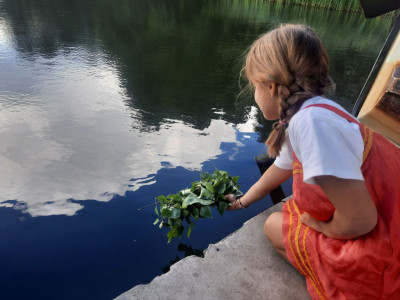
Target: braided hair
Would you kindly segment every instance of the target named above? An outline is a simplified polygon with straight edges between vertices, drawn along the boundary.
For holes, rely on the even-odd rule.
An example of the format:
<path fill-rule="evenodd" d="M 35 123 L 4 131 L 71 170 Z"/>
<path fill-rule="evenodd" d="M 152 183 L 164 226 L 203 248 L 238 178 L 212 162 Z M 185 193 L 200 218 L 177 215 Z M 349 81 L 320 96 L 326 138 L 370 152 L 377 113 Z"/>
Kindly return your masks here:
<path fill-rule="evenodd" d="M 326 50 L 318 37 L 310 27 L 303 25 L 285 24 L 263 35 L 252 44 L 246 58 L 245 73 L 251 87 L 256 83 L 264 83 L 268 82 L 276 84 L 277 90 L 276 97 L 271 101 L 279 101 L 279 112 L 280 122 L 274 123 L 273 128 L 266 142 L 268 149 L 268 153 L 270 157 L 276 157 L 279 153 L 285 140 L 285 132 L 286 126 L 294 115 L 300 108 L 303 103 L 308 99 L 318 95 L 324 95 L 327 90 L 333 91 L 335 87 L 333 80 L 328 76 L 329 66 L 329 59 Z"/>

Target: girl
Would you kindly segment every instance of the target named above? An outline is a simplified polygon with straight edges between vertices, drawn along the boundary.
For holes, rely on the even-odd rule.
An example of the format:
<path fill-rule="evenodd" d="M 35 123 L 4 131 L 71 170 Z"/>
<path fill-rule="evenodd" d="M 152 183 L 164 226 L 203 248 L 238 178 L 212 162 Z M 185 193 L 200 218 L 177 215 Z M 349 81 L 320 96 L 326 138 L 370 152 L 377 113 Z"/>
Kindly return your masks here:
<path fill-rule="evenodd" d="M 400 150 L 385 138 L 361 124 L 336 103 L 323 97 L 328 89 L 334 90 L 334 84 L 328 75 L 329 61 L 326 50 L 311 28 L 301 25 L 283 25 L 262 36 L 252 44 L 246 59 L 245 72 L 250 84 L 255 90 L 255 100 L 267 121 L 279 119 L 267 141 L 269 155 L 276 158 L 274 163 L 241 199 L 235 199 L 231 194 L 227 197 L 232 203 L 231 209 L 245 208 L 260 199 L 293 175 L 293 197 L 284 204 L 282 212 L 272 214 L 265 223 L 264 232 L 278 252 L 306 277 L 308 291 L 313 299 L 400 299 Z"/>

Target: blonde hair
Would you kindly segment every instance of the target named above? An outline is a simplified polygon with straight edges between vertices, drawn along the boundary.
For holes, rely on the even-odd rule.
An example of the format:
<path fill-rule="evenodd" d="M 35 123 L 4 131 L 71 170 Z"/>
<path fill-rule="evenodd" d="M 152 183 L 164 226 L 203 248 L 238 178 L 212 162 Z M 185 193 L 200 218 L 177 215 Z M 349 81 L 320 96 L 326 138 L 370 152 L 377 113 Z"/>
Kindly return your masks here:
<path fill-rule="evenodd" d="M 329 59 L 326 51 L 321 41 L 310 27 L 303 25 L 285 24 L 263 35 L 252 44 L 247 54 L 244 71 L 251 87 L 256 83 L 275 83 L 277 87 L 277 101 L 279 101 L 280 109 L 279 113 L 281 122 L 274 123 L 273 129 L 266 142 L 268 149 L 268 153 L 270 157 L 275 157 L 279 154 L 285 139 L 285 126 L 299 109 L 302 104 L 308 99 L 317 95 L 324 95 L 328 88 L 334 90 L 335 84 L 328 75 L 329 67 Z"/>

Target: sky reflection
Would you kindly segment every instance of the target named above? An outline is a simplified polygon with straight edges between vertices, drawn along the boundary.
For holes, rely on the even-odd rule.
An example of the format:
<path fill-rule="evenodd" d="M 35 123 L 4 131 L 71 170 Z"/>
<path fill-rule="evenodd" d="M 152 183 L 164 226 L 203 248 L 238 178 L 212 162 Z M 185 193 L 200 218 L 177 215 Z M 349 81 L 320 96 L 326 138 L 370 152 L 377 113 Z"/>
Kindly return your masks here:
<path fill-rule="evenodd" d="M 236 148 L 243 146 L 236 138 L 236 129 L 232 124 L 222 120 L 223 111 L 216 110 L 207 129 L 200 130 L 180 120 L 166 119 L 156 128 L 142 128 L 140 124 L 142 112 L 126 105 L 128 100 L 119 78 L 117 69 L 97 53 L 97 58 L 81 49 L 67 54 L 61 53 L 50 60 L 39 58 L 31 62 L 21 59 L 15 51 L 13 59 L 0 62 L 0 68 L 7 67 L 9 75 L 0 92 L 0 147 L 0 162 L 2 169 L 0 176 L 0 202 L 2 206 L 11 206 L 32 216 L 73 215 L 84 207 L 70 199 L 108 201 L 116 194 L 123 195 L 128 191 L 134 191 L 143 186 L 155 183 L 154 176 L 161 168 L 183 167 L 190 170 L 200 170 L 204 162 L 222 154 L 221 143 L 234 143 Z M 35 76 L 25 76 L 22 81 L 20 74 L 35 74 Z M 248 123 L 245 130 L 252 130 Z"/>

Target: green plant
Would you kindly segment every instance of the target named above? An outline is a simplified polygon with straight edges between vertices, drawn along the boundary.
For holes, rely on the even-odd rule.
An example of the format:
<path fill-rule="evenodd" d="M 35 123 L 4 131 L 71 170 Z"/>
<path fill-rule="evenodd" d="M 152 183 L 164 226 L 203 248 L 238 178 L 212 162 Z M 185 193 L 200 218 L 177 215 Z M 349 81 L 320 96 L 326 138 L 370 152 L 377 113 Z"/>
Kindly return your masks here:
<path fill-rule="evenodd" d="M 238 198 L 244 194 L 239 190 L 241 186 L 237 185 L 239 177 L 230 177 L 226 171 L 221 171 L 216 169 L 213 174 L 207 173 L 202 173 L 199 181 L 193 182 L 191 188 L 180 190 L 178 193 L 166 196 L 162 195 L 157 197 L 155 212 L 158 216 L 153 225 L 159 224 L 159 228 L 166 227 L 170 229 L 167 234 L 168 239 L 168 243 L 175 237 L 181 237 L 184 230 L 182 223 L 185 220 L 189 225 L 187 236 L 189 237 L 194 226 L 194 220 L 201 218 L 212 218 L 211 208 L 216 207 L 221 216 L 231 204 L 224 195 L 231 194 Z"/>

